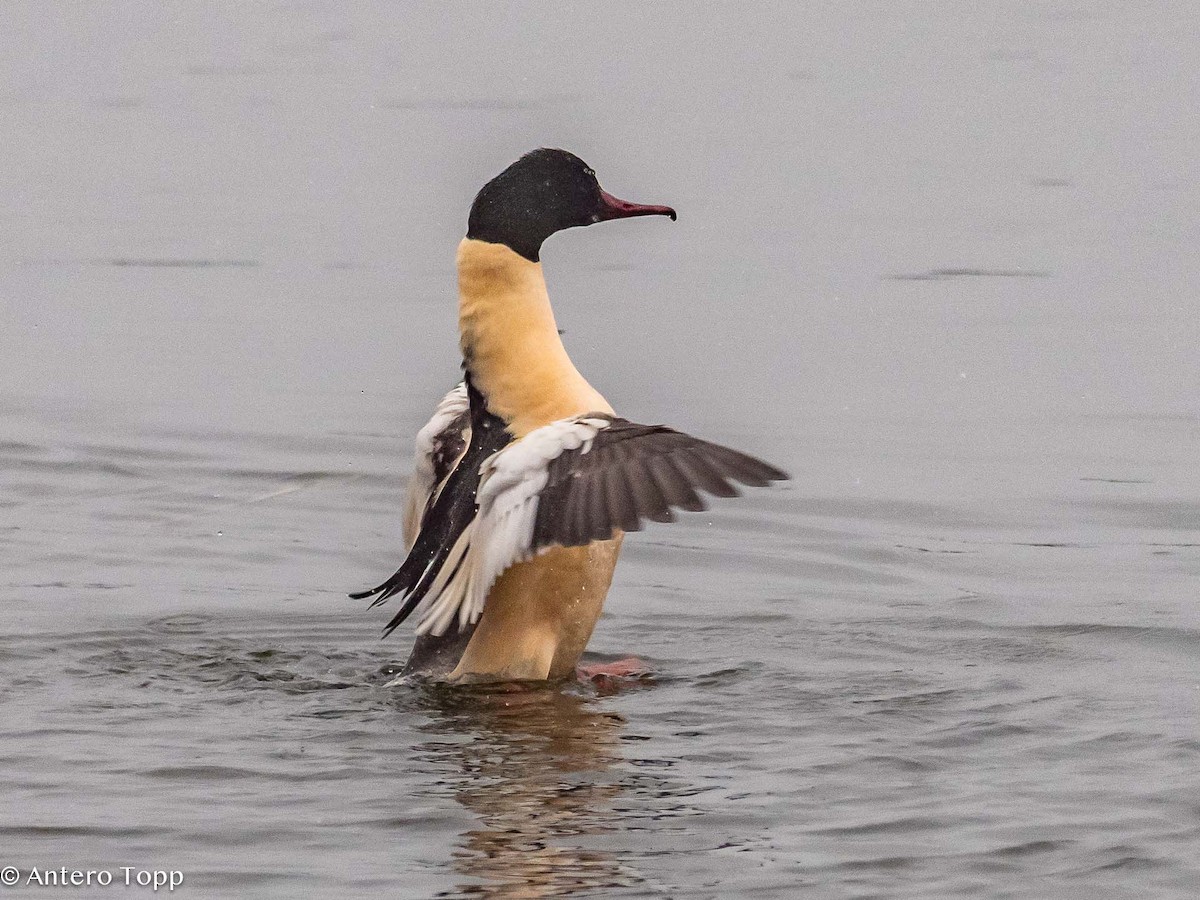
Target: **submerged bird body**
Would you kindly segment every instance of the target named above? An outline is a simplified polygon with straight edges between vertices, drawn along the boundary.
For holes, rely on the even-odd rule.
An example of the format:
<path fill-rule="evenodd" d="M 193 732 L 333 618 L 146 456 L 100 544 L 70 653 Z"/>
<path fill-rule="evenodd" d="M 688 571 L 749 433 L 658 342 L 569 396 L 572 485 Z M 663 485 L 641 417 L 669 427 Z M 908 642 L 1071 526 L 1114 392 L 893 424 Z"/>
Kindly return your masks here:
<path fill-rule="evenodd" d="M 587 165 L 566 152 L 541 150 L 525 156 L 486 186 L 473 204 L 469 229 L 458 250 L 460 348 L 467 379 L 447 395 L 417 439 L 416 463 L 405 512 L 406 560 L 398 572 L 377 588 L 351 596 L 376 596 L 375 604 L 402 593 L 404 602 L 388 626 L 389 632 L 415 611 L 419 612 L 418 638 L 406 671 L 461 680 L 557 679 L 572 673 L 600 615 L 625 531 L 638 530 L 643 520 L 673 521 L 672 508 L 703 509 L 696 487 L 722 497 L 737 494 L 729 479 L 757 485 L 787 477 L 780 471 L 750 456 L 659 426 L 641 426 L 616 417 L 611 406 L 576 369 L 562 344 L 538 258 L 542 241 L 557 230 L 614 218 L 675 214 L 670 208 L 627 204 L 601 191 Z"/>

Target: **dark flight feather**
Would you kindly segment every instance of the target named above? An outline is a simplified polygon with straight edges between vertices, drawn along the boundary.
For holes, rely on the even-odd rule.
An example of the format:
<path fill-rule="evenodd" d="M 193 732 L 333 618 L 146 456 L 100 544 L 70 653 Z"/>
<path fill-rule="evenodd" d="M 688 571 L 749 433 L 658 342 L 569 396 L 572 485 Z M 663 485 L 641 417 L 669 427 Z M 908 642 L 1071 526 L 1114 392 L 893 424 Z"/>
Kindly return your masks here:
<path fill-rule="evenodd" d="M 698 512 L 706 508 L 697 488 L 719 497 L 738 496 L 733 481 L 758 487 L 788 477 L 784 471 L 748 455 L 660 425 L 650 426 L 598 414 L 592 417 L 609 419 L 612 424 L 597 433 L 589 447 L 562 452 L 547 464 L 547 485 L 540 491 L 531 552 L 554 545 L 577 546 L 611 538 L 614 531 L 640 531 L 644 520 L 673 522 L 672 506 Z"/>

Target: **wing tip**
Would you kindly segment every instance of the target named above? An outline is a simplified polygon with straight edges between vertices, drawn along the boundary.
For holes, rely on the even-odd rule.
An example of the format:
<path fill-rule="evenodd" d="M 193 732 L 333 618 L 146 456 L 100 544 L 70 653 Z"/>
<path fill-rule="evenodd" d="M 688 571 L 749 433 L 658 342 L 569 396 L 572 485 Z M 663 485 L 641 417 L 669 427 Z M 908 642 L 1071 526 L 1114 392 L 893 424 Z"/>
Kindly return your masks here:
<path fill-rule="evenodd" d="M 764 477 L 770 482 L 787 481 L 792 480 L 789 473 L 773 465 L 762 460 L 757 460 L 766 470 Z"/>

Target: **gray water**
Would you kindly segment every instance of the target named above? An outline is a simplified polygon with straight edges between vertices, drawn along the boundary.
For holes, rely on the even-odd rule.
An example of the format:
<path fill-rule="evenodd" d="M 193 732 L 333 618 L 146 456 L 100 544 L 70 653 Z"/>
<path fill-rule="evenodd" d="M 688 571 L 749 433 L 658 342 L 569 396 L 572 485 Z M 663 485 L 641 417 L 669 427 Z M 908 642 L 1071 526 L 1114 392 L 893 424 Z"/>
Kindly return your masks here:
<path fill-rule="evenodd" d="M 1200 95 L 1195 4 L 1074 2 L 588 5 L 13 3 L 0 8 L 0 812 L 0 866 L 181 870 L 180 894 L 199 897 L 1180 898 L 1200 895 L 1200 407 L 1197 400 Z M 408 652 L 409 632 L 378 640 L 388 609 L 367 611 L 344 593 L 376 583 L 399 562 L 399 511 L 413 433 L 456 377 L 453 255 L 474 190 L 519 154 L 541 144 L 577 151 L 615 195 L 677 207 L 680 220 L 614 223 L 555 236 L 542 257 L 569 351 L 622 414 L 727 442 L 789 468 L 793 481 L 631 537 L 591 649 L 599 661 L 635 654 L 653 670 L 647 678 L 519 692 L 388 686 Z M 9 896 L 109 896 L 125 889 L 24 887 Z"/>

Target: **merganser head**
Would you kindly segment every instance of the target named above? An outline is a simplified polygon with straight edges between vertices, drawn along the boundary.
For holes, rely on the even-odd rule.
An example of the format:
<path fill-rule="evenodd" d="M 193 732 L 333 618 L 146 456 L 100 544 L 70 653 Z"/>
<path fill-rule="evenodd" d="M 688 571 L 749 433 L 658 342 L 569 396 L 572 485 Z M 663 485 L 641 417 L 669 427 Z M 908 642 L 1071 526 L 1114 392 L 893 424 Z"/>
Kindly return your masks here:
<path fill-rule="evenodd" d="M 666 206 L 633 204 L 614 197 L 601 189 L 593 170 L 572 153 L 556 149 L 539 149 L 526 154 L 485 185 L 475 198 L 470 212 L 467 238 L 503 244 L 529 260 L 537 263 L 542 242 L 557 231 L 613 219 L 649 215 L 666 215 L 675 221 L 676 211 Z"/>

